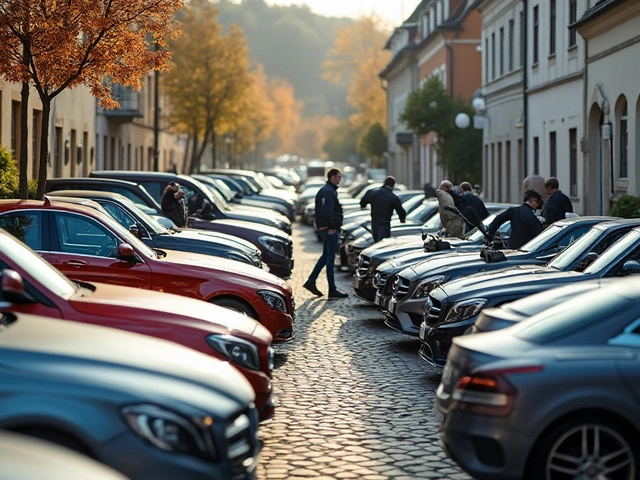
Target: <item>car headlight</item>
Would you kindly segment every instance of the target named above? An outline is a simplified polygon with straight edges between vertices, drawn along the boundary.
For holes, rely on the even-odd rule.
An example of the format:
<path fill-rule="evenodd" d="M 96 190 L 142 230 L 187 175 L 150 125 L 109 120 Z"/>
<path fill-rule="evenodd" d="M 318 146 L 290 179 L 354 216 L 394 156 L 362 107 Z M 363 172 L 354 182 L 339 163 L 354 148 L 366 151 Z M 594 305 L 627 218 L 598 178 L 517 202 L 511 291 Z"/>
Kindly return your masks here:
<path fill-rule="evenodd" d="M 421 281 L 419 285 L 416 288 L 411 298 L 423 298 L 428 296 L 429 292 L 444 282 L 447 278 L 443 275 L 436 275 L 438 276 L 433 276 Z"/>
<path fill-rule="evenodd" d="M 287 256 L 286 251 L 285 245 L 281 242 L 275 239 L 268 237 L 263 236 L 258 238 L 260 244 L 268 250 L 279 255 L 283 256 Z"/>
<path fill-rule="evenodd" d="M 478 298 L 467 300 L 462 302 L 456 303 L 448 313 L 443 323 L 452 323 L 462 321 L 470 318 L 476 315 L 487 305 L 488 299 Z"/>
<path fill-rule="evenodd" d="M 287 307 L 285 298 L 281 295 L 277 293 L 267 290 L 260 290 L 256 292 L 260 298 L 271 308 L 282 312 L 287 314 Z"/>
<path fill-rule="evenodd" d="M 253 370 L 260 370 L 260 365 L 259 354 L 257 346 L 243 339 L 229 335 L 220 335 L 214 334 L 206 337 L 207 343 L 216 351 L 230 359 L 234 363 Z"/>
<path fill-rule="evenodd" d="M 216 458 L 215 450 L 207 430 L 214 421 L 209 416 L 201 419 L 193 418 L 187 419 L 161 407 L 149 403 L 123 407 L 122 413 L 128 425 L 141 437 L 162 450 L 187 454 L 207 459 Z"/>

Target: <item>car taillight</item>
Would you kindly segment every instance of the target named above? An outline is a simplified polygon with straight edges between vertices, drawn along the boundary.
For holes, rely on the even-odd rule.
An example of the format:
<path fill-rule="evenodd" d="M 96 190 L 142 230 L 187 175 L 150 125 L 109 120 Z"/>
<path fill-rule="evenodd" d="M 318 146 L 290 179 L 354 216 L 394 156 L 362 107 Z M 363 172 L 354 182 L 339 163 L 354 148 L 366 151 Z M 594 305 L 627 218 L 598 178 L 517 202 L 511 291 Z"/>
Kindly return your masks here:
<path fill-rule="evenodd" d="M 500 369 L 481 371 L 461 375 L 457 382 L 452 395 L 453 402 L 451 409 L 482 415 L 493 416 L 507 416 L 511 412 L 517 391 L 507 378 L 508 375 L 538 373 L 544 368 L 540 365 L 532 365 L 505 369 Z"/>

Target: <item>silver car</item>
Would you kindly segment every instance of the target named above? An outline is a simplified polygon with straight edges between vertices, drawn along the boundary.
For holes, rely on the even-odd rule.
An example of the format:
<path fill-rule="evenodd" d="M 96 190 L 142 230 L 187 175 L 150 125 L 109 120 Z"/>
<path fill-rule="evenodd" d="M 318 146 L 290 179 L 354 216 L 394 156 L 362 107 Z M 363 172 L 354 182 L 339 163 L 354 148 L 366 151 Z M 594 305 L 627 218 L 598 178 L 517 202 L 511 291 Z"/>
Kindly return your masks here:
<path fill-rule="evenodd" d="M 39 437 L 85 454 L 135 480 L 182 479 L 253 479 L 255 475 L 259 445 L 257 436 L 258 414 L 253 404 L 254 394 L 249 382 L 231 365 L 173 343 L 113 329 L 42 317 L 4 312 L 0 320 L 0 428 Z"/>
<path fill-rule="evenodd" d="M 530 478 L 534 480 L 586 479 L 635 480 L 640 474 L 640 303 L 640 279 L 627 278 L 578 296 L 506 329 L 455 338 L 437 392 L 435 415 L 441 426 L 441 444 L 449 456 L 474 478 L 496 480 Z"/>

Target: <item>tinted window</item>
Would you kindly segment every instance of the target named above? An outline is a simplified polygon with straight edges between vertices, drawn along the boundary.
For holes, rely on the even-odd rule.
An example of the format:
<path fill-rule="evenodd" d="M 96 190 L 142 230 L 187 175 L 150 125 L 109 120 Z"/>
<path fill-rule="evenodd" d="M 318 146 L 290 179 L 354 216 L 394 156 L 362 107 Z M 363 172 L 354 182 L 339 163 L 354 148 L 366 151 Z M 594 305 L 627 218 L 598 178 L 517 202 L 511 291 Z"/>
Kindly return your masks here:
<path fill-rule="evenodd" d="M 4 215 L 0 219 L 0 227 L 4 229 L 16 238 L 23 242 L 34 250 L 42 250 L 42 229 L 41 212 L 25 212 L 24 213 L 16 212 Z"/>
<path fill-rule="evenodd" d="M 119 243 L 117 237 L 97 222 L 90 218 L 77 215 L 56 212 L 55 216 L 61 252 L 65 253 L 104 257 L 117 258 L 117 247 Z"/>
<path fill-rule="evenodd" d="M 573 244 L 561 253 L 550 262 L 549 266 L 563 271 L 571 265 L 581 257 L 591 252 L 595 252 L 599 255 L 610 246 L 627 233 L 628 230 L 619 230 L 607 236 L 596 244 L 595 243 L 602 234 L 602 229 L 593 227 L 591 230 L 581 237 Z"/>
<path fill-rule="evenodd" d="M 561 227 L 552 224 L 531 240 L 523 246 L 522 245 L 521 250 L 530 252 L 531 251 L 535 251 L 542 248 L 544 246 L 554 238 L 559 235 L 562 229 Z"/>
<path fill-rule="evenodd" d="M 615 275 L 617 270 L 623 265 L 624 261 L 638 258 L 629 258 L 638 255 L 638 250 L 637 245 L 640 241 L 640 232 L 636 230 L 632 230 L 625 235 L 618 241 L 609 248 L 583 272 L 589 274 L 599 272 L 608 269 L 610 265 L 615 264 L 615 266 L 606 276 Z M 619 258 L 623 259 L 615 263 Z"/>
<path fill-rule="evenodd" d="M 119 207 L 115 205 L 108 203 L 103 203 L 102 205 L 109 214 L 119 223 L 129 230 L 130 225 L 136 224 L 135 220 Z"/>

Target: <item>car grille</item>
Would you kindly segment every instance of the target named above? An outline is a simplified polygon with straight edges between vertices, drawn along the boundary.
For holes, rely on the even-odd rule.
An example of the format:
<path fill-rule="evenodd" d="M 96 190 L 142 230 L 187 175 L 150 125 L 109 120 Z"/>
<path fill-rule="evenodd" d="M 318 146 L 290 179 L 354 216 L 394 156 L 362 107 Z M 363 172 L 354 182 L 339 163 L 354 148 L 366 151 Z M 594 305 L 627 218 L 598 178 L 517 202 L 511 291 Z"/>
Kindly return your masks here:
<path fill-rule="evenodd" d="M 367 273 L 370 265 L 370 257 L 364 255 L 360 255 L 358 261 L 358 263 L 357 272 L 359 276 L 366 276 Z"/>
<path fill-rule="evenodd" d="M 239 478 L 244 478 L 239 475 L 244 473 L 254 454 L 254 449 L 255 435 L 250 417 L 250 413 L 246 412 L 238 416 L 225 426 L 225 435 L 227 456 L 234 474 L 238 474 Z"/>
<path fill-rule="evenodd" d="M 381 291 L 382 292 L 383 292 L 388 279 L 388 275 L 385 273 L 381 272 L 377 272 L 373 280 L 373 285 L 376 289 Z"/>
<path fill-rule="evenodd" d="M 393 297 L 397 300 L 402 299 L 408 292 L 410 285 L 410 281 L 398 275 L 393 282 Z"/>
<path fill-rule="evenodd" d="M 441 313 L 442 307 L 441 303 L 437 300 L 430 296 L 429 296 L 427 301 L 425 305 L 424 316 L 424 322 L 428 325 L 434 325 L 437 323 Z"/>
<path fill-rule="evenodd" d="M 389 295 L 393 293 L 396 277 L 397 276 L 393 275 L 389 277 L 388 276 L 385 283 L 382 288 L 383 294 L 385 294 Z"/>

